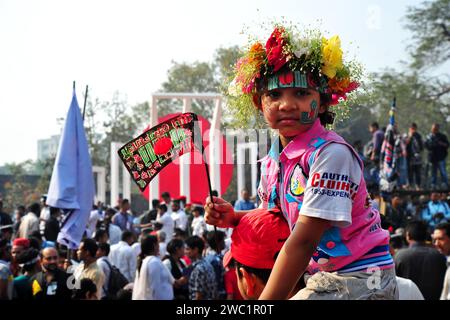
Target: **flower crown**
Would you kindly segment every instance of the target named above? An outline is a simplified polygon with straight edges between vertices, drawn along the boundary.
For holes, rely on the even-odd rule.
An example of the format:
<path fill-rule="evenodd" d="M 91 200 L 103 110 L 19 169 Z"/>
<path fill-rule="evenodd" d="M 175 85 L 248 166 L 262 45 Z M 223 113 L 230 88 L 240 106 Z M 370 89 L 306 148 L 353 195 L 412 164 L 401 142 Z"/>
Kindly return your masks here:
<path fill-rule="evenodd" d="M 277 24 L 264 46 L 260 41 L 253 42 L 237 62 L 234 68 L 234 78 L 228 88 L 228 95 L 234 108 L 241 108 L 251 104 L 252 96 L 264 88 L 272 89 L 276 88 L 295 87 L 311 88 L 330 96 L 330 105 L 338 105 L 347 99 L 347 94 L 358 88 L 361 71 L 360 65 L 355 62 L 344 63 L 340 40 L 337 35 L 327 39 L 317 30 L 308 30 L 300 33 L 292 27 L 288 28 Z"/>

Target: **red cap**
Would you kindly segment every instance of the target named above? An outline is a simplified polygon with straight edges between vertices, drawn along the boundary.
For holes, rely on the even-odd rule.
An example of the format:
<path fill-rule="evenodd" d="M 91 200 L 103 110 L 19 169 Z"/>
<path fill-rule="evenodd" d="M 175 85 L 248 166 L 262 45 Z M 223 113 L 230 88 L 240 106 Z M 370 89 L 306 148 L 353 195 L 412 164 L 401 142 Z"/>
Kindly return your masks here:
<path fill-rule="evenodd" d="M 30 246 L 30 241 L 28 239 L 24 238 L 16 238 L 13 242 L 13 246 L 21 246 L 27 248 Z"/>
<path fill-rule="evenodd" d="M 232 258 L 246 266 L 259 269 L 272 269 L 274 265 L 277 253 L 279 252 L 290 234 L 289 226 L 279 210 L 273 211 L 258 208 L 250 212 L 243 216 L 238 224 L 234 229 L 231 238 L 231 249 L 224 255 L 223 263 L 225 267 L 229 264 Z"/>

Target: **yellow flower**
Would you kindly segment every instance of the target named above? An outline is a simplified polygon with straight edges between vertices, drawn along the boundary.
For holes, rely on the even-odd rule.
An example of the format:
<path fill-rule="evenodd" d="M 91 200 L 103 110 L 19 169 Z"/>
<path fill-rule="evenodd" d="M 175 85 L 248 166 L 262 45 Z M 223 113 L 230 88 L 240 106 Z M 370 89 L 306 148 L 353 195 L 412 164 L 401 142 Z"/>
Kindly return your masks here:
<path fill-rule="evenodd" d="M 329 77 L 330 79 L 335 77 L 336 73 L 336 70 L 342 67 L 342 56 L 343 54 L 339 37 L 336 35 L 327 40 L 328 39 L 322 38 L 322 51 L 323 59 L 324 63 L 322 69 L 322 73 Z"/>

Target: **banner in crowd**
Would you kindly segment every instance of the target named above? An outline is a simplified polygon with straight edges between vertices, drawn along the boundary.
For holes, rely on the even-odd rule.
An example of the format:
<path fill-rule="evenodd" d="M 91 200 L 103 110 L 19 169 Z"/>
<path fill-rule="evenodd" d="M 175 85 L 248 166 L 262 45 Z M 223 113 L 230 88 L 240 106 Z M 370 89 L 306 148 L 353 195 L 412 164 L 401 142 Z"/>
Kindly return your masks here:
<path fill-rule="evenodd" d="M 163 122 L 150 129 L 127 143 L 118 150 L 119 157 L 122 161 L 140 190 L 143 192 L 150 182 L 161 170 L 178 157 L 182 155 L 193 151 L 196 149 L 201 152 L 203 151 L 202 144 L 202 140 L 198 126 L 196 125 L 198 118 L 196 114 L 192 113 L 184 113 Z"/>
<path fill-rule="evenodd" d="M 396 170 L 396 156 L 394 152 L 395 146 L 396 131 L 395 128 L 395 119 L 396 99 L 394 96 L 392 103 L 389 113 L 389 123 L 386 129 L 384 139 L 381 150 L 381 160 L 380 183 L 380 190 L 384 192 L 391 192 L 395 186 L 397 177 Z"/>
<path fill-rule="evenodd" d="M 67 212 L 60 231 L 57 241 L 62 244 L 66 245 L 70 249 L 77 249 L 84 233 L 93 204 L 95 191 L 91 160 L 82 117 L 74 89 L 70 107 L 65 122 L 64 128 L 61 136 L 54 166 L 48 191 L 46 203 L 50 206 L 62 209 Z"/>

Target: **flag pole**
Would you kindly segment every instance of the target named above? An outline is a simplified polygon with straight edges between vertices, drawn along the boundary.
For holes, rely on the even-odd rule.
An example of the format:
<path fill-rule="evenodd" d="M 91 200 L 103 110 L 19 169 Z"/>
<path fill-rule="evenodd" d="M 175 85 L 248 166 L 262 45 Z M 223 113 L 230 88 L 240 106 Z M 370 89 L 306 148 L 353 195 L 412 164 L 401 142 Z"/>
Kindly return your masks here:
<path fill-rule="evenodd" d="M 208 164 L 205 157 L 204 147 L 202 141 L 202 156 L 204 161 L 205 167 L 208 183 L 209 190 L 211 202 L 214 203 L 213 196 L 212 187 L 209 170 Z M 214 229 L 216 246 L 218 249 L 218 244 L 219 244 L 218 240 L 218 236 L 217 229 L 216 225 L 214 225 Z"/>
<path fill-rule="evenodd" d="M 88 85 L 86 85 L 85 96 L 83 110 L 82 117 L 84 122 L 85 117 L 85 113 L 87 101 L 88 91 Z"/>

